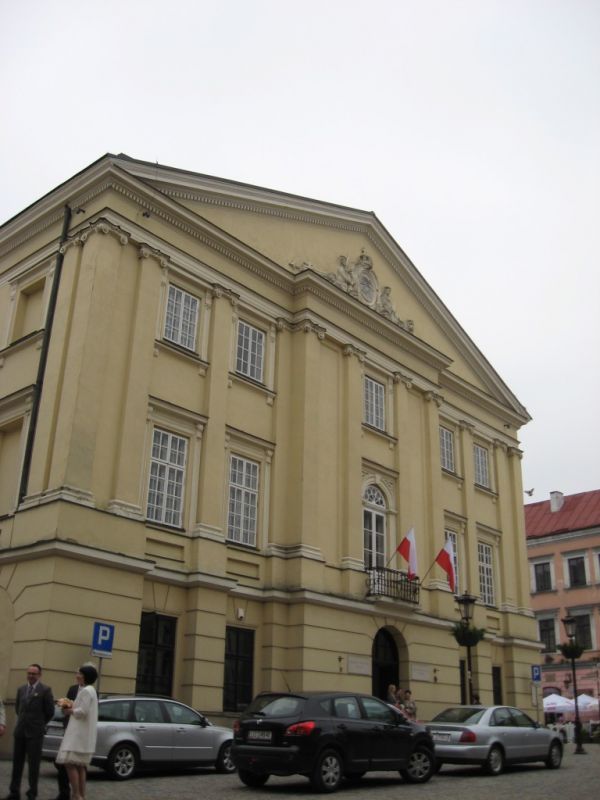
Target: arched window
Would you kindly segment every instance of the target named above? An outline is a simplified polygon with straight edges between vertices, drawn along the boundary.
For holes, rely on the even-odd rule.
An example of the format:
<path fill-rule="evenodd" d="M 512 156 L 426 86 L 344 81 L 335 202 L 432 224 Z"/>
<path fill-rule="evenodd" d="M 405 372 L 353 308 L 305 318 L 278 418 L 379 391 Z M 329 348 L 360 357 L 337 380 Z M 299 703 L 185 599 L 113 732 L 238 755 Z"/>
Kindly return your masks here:
<path fill-rule="evenodd" d="M 363 520 L 364 558 L 365 568 L 385 566 L 386 508 L 387 508 L 385 498 L 381 491 L 374 485 L 367 485 L 363 495 Z"/>

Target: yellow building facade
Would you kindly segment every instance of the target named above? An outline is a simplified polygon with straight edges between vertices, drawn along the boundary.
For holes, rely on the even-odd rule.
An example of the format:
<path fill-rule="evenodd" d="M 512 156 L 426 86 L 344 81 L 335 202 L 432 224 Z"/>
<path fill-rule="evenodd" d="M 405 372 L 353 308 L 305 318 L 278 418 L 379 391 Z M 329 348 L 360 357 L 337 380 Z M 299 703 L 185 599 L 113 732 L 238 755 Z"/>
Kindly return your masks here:
<path fill-rule="evenodd" d="M 11 703 L 27 662 L 41 662 L 47 681 L 63 694 L 74 668 L 89 657 L 94 621 L 114 626 L 113 656 L 102 661 L 102 691 L 171 693 L 216 717 L 234 713 L 259 689 L 351 688 L 380 694 L 388 681 L 410 686 L 424 720 L 445 703 L 459 702 L 465 657 L 450 633 L 458 614 L 444 574 L 433 562 L 448 536 L 455 543 L 458 590 L 478 595 L 474 622 L 487 633 L 474 651 L 473 681 L 484 703 L 495 698 L 526 707 L 530 706 L 530 665 L 538 662 L 539 644 L 530 605 L 517 431 L 530 417 L 374 214 L 108 154 L 51 192 L 0 228 L 0 620 L 0 693 Z M 414 528 L 421 581 L 408 581 L 395 548 L 409 529 Z"/>

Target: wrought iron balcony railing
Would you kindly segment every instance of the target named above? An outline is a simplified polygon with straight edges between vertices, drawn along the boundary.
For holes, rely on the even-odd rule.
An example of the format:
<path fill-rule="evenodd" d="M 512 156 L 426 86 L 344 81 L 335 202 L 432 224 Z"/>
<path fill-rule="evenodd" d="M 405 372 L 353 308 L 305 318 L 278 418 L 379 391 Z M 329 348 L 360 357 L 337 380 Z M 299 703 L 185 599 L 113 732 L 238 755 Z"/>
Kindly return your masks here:
<path fill-rule="evenodd" d="M 410 580 L 405 572 L 391 569 L 384 567 L 370 567 L 366 569 L 367 575 L 367 596 L 383 596 L 415 604 L 419 604 L 420 582 L 418 578 Z"/>

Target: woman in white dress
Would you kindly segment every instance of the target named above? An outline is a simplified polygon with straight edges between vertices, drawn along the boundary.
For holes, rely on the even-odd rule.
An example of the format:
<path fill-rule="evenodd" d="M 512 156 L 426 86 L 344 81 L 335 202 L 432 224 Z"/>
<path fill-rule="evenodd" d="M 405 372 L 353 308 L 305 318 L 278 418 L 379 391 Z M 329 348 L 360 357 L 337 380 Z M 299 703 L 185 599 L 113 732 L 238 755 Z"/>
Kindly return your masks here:
<path fill-rule="evenodd" d="M 63 699 L 58 701 L 69 720 L 55 762 L 65 765 L 69 779 L 72 800 L 85 800 L 86 780 L 86 768 L 89 764 L 95 749 L 97 732 L 98 704 L 96 692 L 93 686 L 97 678 L 97 670 L 91 665 L 82 665 L 76 674 L 76 678 L 79 688 L 75 701 Z"/>

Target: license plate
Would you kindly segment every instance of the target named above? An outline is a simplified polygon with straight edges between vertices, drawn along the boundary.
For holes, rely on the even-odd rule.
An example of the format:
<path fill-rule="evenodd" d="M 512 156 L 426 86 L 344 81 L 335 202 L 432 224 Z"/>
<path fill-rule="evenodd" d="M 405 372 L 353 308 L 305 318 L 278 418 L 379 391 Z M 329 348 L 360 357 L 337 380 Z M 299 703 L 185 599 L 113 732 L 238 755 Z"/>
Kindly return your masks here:
<path fill-rule="evenodd" d="M 271 731 L 258 729 L 260 730 L 251 730 L 248 732 L 247 739 L 249 740 L 270 742 L 272 737 Z"/>
<path fill-rule="evenodd" d="M 445 733 L 433 732 L 432 735 L 433 740 L 436 741 L 442 742 L 446 742 L 450 741 L 451 736 L 449 733 Z"/>

